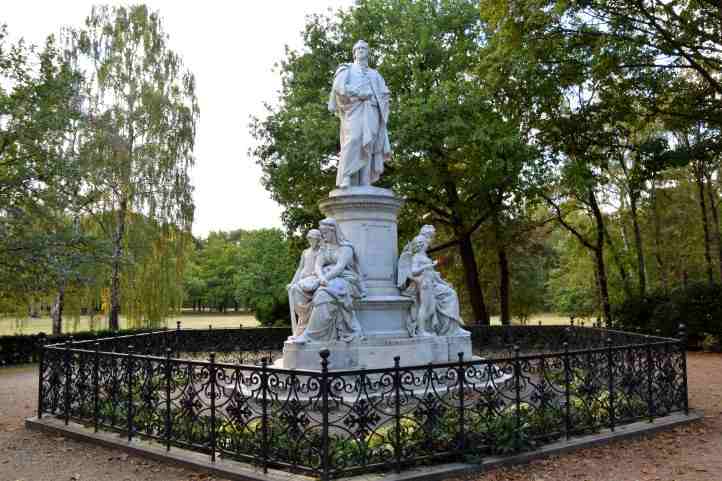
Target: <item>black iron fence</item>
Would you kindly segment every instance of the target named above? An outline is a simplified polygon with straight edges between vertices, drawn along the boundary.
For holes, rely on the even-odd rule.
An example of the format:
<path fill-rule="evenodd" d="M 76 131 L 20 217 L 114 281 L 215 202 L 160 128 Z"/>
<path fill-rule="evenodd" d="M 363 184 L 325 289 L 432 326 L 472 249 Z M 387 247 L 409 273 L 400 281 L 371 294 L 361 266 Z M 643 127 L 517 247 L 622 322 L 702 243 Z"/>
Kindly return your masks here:
<path fill-rule="evenodd" d="M 394 367 L 369 370 L 328 371 L 328 351 L 320 351 L 318 371 L 289 370 L 270 366 L 268 353 L 278 353 L 281 347 L 252 344 L 254 354 L 246 357 L 238 347 L 248 346 L 240 330 L 168 331 L 87 342 L 71 342 L 46 346 L 41 354 L 38 417 L 50 415 L 95 429 L 118 432 L 127 437 L 148 439 L 170 449 L 177 447 L 208 454 L 213 461 L 219 456 L 259 465 L 264 469 L 278 468 L 327 479 L 379 470 L 402 470 L 411 466 L 449 461 L 478 461 L 487 456 L 517 453 L 561 439 L 609 429 L 640 420 L 650 421 L 675 412 L 687 412 L 686 354 L 681 340 L 585 328 L 502 327 L 475 332 L 476 350 L 496 351 L 497 357 L 460 359 L 453 363 L 406 367 L 396 358 Z M 260 364 L 220 362 L 215 349 L 231 359 L 239 355 Z M 527 340 L 509 350 L 508 341 Z M 207 361 L 192 357 L 207 352 Z"/>

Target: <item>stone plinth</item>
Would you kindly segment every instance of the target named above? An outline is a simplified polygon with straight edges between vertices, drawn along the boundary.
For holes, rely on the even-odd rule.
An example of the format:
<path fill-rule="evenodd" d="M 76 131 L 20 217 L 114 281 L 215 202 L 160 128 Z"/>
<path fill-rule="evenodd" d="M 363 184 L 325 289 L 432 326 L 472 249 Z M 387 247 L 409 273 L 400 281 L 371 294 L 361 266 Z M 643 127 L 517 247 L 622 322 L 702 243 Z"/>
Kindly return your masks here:
<path fill-rule="evenodd" d="M 356 313 L 358 320 L 362 327 L 365 337 L 370 338 L 409 338 L 407 324 L 412 301 L 408 298 L 397 295 L 388 296 L 370 296 L 362 300 L 357 304 Z"/>
<path fill-rule="evenodd" d="M 396 286 L 396 271 L 398 251 L 397 217 L 402 201 L 394 196 L 392 190 L 368 186 L 333 190 L 328 198 L 319 204 L 320 209 L 324 215 L 336 219 L 343 233 L 354 246 L 359 259 L 369 297 L 378 296 L 398 296 L 399 292 Z"/>
<path fill-rule="evenodd" d="M 328 343 L 316 343 L 300 344 L 288 341 L 284 343 L 283 358 L 275 362 L 276 367 L 316 370 L 320 370 L 319 350 L 326 349 L 330 350 L 329 369 L 334 370 L 386 368 L 394 366 L 394 357 L 399 356 L 401 366 L 425 365 L 458 361 L 458 353 L 463 351 L 465 360 L 472 360 L 471 342 L 470 337 L 423 336 L 425 337 L 369 337 L 350 342 L 336 341 Z"/>

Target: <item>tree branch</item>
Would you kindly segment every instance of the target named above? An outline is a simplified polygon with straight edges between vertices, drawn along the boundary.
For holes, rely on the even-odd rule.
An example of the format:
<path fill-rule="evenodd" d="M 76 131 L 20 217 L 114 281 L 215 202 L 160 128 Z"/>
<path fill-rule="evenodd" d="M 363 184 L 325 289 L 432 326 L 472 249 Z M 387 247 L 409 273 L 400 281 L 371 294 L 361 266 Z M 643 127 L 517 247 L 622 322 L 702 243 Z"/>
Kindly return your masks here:
<path fill-rule="evenodd" d="M 578 239 L 584 246 L 593 251 L 596 251 L 596 247 L 590 242 L 580 233 L 572 226 L 566 222 L 559 206 L 551 199 L 545 195 L 541 194 L 545 200 L 556 213 L 556 217 L 560 224 Z"/>

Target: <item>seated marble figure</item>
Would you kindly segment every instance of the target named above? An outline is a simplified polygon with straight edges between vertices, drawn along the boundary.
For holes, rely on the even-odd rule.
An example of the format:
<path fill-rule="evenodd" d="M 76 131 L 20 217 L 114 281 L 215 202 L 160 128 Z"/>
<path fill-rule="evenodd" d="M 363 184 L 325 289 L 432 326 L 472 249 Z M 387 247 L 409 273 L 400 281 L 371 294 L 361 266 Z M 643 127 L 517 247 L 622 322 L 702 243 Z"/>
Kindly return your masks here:
<path fill-rule="evenodd" d="M 321 234 L 319 230 L 315 229 L 311 229 L 306 236 L 309 246 L 302 254 L 300 258 L 298 267 L 291 282 L 287 285 L 289 300 L 292 330 L 293 336 L 298 336 L 303 333 L 308 322 L 311 311 L 313 294 L 320 285 L 319 279 L 315 272 L 315 265 L 321 242 Z"/>
<path fill-rule="evenodd" d="M 343 235 L 335 219 L 327 218 L 320 222 L 321 245 L 315 259 L 313 275 L 301 278 L 291 285 L 290 292 L 294 293 L 291 307 L 299 313 L 296 303 L 301 304 L 310 297 L 310 305 L 308 311 L 308 320 L 303 329 L 296 333 L 288 340 L 295 343 L 326 342 L 340 340 L 349 342 L 362 336 L 362 330 L 355 313 L 354 304 L 357 300 L 365 296 L 365 290 L 357 256 L 353 246 Z"/>
<path fill-rule="evenodd" d="M 463 322 L 461 318 L 458 297 L 452 286 L 442 279 L 440 275 L 435 269 L 437 262 L 431 260 L 427 254 L 427 250 L 434 233 L 432 226 L 423 226 L 422 233 L 413 239 L 399 258 L 398 273 L 397 279 L 403 295 L 411 298 L 413 302 L 407 327 L 410 336 L 470 336 L 470 333 L 462 328 Z"/>

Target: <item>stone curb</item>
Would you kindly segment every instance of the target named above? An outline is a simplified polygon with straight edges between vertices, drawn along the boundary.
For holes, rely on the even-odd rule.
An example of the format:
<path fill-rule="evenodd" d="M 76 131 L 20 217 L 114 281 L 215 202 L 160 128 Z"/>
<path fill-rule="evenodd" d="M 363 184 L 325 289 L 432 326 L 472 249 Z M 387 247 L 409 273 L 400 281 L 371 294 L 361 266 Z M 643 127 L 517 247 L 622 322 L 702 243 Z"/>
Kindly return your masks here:
<path fill-rule="evenodd" d="M 701 420 L 704 416 L 701 410 L 692 410 L 688 416 L 678 413 L 655 419 L 653 423 L 642 421 L 617 427 L 614 432 L 606 429 L 598 433 L 555 442 L 544 446 L 536 450 L 509 456 L 496 456 L 484 458 L 480 464 L 464 463 L 452 463 L 408 469 L 401 473 L 368 474 L 344 478 L 349 481 L 431 481 L 442 480 L 450 477 L 485 471 L 496 467 L 528 463 L 534 460 L 615 441 L 652 435 L 658 432 Z M 71 422 L 67 427 L 62 420 L 50 417 L 41 419 L 34 417 L 26 419 L 25 424 L 26 429 L 51 433 L 82 441 L 87 441 L 151 459 L 175 464 L 194 469 L 198 469 L 236 481 L 287 481 L 293 479 L 311 481 L 312 477 L 271 469 L 264 473 L 261 468 L 238 462 L 223 459 L 219 459 L 213 464 L 207 455 L 177 448 L 167 451 L 157 444 L 142 440 L 127 441 L 121 435 L 105 432 L 95 433 L 90 429 Z"/>

